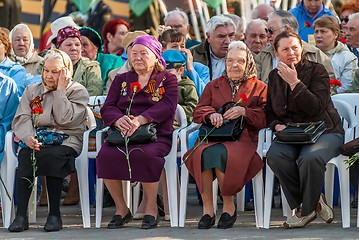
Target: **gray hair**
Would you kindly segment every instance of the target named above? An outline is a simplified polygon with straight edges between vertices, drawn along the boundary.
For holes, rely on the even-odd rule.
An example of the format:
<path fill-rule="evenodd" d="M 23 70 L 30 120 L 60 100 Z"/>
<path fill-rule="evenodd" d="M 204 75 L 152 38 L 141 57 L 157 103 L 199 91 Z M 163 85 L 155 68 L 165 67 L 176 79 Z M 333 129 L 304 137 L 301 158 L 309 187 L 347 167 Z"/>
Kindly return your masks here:
<path fill-rule="evenodd" d="M 299 27 L 298 22 L 295 16 L 291 13 L 287 11 L 282 10 L 278 10 L 269 14 L 268 17 L 270 19 L 274 17 L 279 17 L 280 19 L 279 23 L 279 27 L 283 28 L 284 27 L 288 26 L 288 27 L 292 28 L 292 29 L 294 33 L 298 34 Z"/>
<path fill-rule="evenodd" d="M 263 25 L 265 27 L 267 26 L 267 22 L 262 19 L 253 19 L 255 20 L 251 20 L 247 25 L 245 33 L 248 34 L 248 32 L 249 28 L 253 25 Z"/>
<path fill-rule="evenodd" d="M 229 44 L 226 56 L 227 57 L 229 51 L 233 49 L 237 49 L 245 51 L 247 51 L 247 47 L 245 43 L 242 41 L 233 41 Z"/>
<path fill-rule="evenodd" d="M 166 22 L 170 16 L 179 15 L 182 17 L 185 23 L 185 27 L 187 27 L 189 24 L 189 20 L 187 15 L 182 9 L 178 8 L 175 8 L 177 9 L 171 11 L 165 16 L 164 20 L 165 24 Z"/>
<path fill-rule="evenodd" d="M 58 63 L 64 67 L 67 67 L 70 71 L 72 77 L 73 73 L 73 67 L 72 62 L 68 54 L 63 51 L 56 49 L 50 49 L 52 50 L 48 50 L 44 58 L 43 63 L 45 63 L 48 59 L 52 59 L 58 61 Z"/>
<path fill-rule="evenodd" d="M 349 16 L 349 20 L 355 19 L 359 19 L 359 12 L 355 13 L 354 13 L 350 15 Z"/>
<path fill-rule="evenodd" d="M 218 15 L 214 16 L 207 22 L 206 27 L 206 33 L 208 33 L 211 37 L 218 26 L 223 26 L 227 27 L 231 25 L 234 27 L 234 31 L 236 31 L 236 26 L 231 18 L 224 15 Z"/>

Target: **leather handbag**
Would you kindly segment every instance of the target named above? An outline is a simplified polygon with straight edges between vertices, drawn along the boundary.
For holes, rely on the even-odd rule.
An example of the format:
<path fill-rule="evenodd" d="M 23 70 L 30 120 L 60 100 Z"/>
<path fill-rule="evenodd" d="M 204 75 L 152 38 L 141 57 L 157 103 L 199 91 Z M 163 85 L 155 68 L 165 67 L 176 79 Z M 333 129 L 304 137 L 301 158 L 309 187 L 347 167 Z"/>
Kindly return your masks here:
<path fill-rule="evenodd" d="M 157 140 L 156 129 L 156 124 L 154 123 L 147 123 L 149 124 L 141 125 L 129 138 L 128 146 L 129 145 L 145 144 L 147 143 L 154 142 Z M 106 142 L 111 145 L 114 146 L 125 146 L 125 139 L 122 135 L 120 130 L 119 129 L 115 127 L 111 127 L 107 132 L 108 136 L 106 138 Z"/>
<path fill-rule="evenodd" d="M 244 128 L 245 122 L 243 116 L 241 116 L 237 118 L 232 120 L 223 120 L 223 125 L 218 128 L 217 128 L 206 138 L 210 142 L 219 142 L 234 141 L 238 141 L 241 134 Z M 202 139 L 212 130 L 214 126 L 210 123 L 208 124 L 202 124 L 202 125 L 199 129 L 199 135 L 200 139 Z M 222 105 L 222 107 L 216 112 L 223 115 L 225 111 L 228 106 L 234 106 L 236 102 L 229 102 Z"/>
<path fill-rule="evenodd" d="M 285 129 L 281 131 L 274 132 L 276 139 L 277 142 L 287 144 L 311 144 L 315 143 L 318 139 L 324 132 L 326 130 L 324 121 L 317 121 L 319 122 L 297 123 L 288 123 Z"/>
<path fill-rule="evenodd" d="M 352 156 L 358 152 L 359 152 L 359 138 L 357 138 L 344 144 L 339 147 L 339 151 L 342 153 L 340 154 L 351 157 Z"/>

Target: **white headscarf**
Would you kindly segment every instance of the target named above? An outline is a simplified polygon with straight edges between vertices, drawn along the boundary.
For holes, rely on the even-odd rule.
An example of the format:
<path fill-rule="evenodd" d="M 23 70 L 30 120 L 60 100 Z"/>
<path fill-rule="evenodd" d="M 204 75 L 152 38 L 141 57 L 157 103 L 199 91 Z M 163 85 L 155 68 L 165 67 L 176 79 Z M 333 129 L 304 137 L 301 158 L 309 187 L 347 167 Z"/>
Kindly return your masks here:
<path fill-rule="evenodd" d="M 13 48 L 12 46 L 11 50 L 11 54 L 12 58 L 15 62 L 19 62 L 22 65 L 28 62 L 31 58 L 33 55 L 35 51 L 34 46 L 33 36 L 31 31 L 27 25 L 23 24 L 18 24 L 10 31 L 9 35 L 9 39 L 12 45 L 13 45 L 13 36 L 16 30 L 21 29 L 21 30 L 25 30 L 28 32 L 30 39 L 30 45 L 29 50 L 25 56 L 26 57 L 22 57 L 15 55 Z"/>

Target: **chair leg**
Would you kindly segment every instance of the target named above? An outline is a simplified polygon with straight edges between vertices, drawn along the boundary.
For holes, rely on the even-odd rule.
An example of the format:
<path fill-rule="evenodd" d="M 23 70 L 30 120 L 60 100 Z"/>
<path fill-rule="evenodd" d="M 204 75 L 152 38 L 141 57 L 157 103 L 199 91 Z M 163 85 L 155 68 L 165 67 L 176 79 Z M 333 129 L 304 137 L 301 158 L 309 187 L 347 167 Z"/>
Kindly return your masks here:
<path fill-rule="evenodd" d="M 272 206 L 273 188 L 274 178 L 274 174 L 273 172 L 267 164 L 266 167 L 266 179 L 265 183 L 264 208 L 264 227 L 265 229 L 269 229 L 270 223 L 270 219 Z"/>
<path fill-rule="evenodd" d="M 245 201 L 245 186 L 244 186 L 241 191 L 237 193 L 237 210 L 240 211 L 244 211 Z"/>
<path fill-rule="evenodd" d="M 214 212 L 216 215 L 216 213 L 218 209 L 217 203 L 218 195 L 218 182 L 217 177 L 213 182 L 212 186 L 213 190 L 213 200 Z"/>
<path fill-rule="evenodd" d="M 104 188 L 103 179 L 99 178 L 97 178 L 96 183 L 96 228 L 100 228 L 101 226 L 102 215 L 103 201 Z"/>
<path fill-rule="evenodd" d="M 263 181 L 262 170 L 260 170 L 257 174 L 252 180 L 254 192 L 254 201 L 255 209 L 254 207 L 255 212 L 256 224 L 257 228 L 263 228 L 264 224 L 263 211 L 263 201 L 264 197 L 263 190 Z"/>
<path fill-rule="evenodd" d="M 76 162 L 76 167 L 78 179 L 80 197 L 81 209 L 82 210 L 83 226 L 85 228 L 89 228 L 91 224 L 90 223 L 90 213 L 89 192 L 88 171 L 88 162 L 87 153 L 86 155 L 86 159 L 77 159 Z"/>
<path fill-rule="evenodd" d="M 345 228 L 349 228 L 350 226 L 350 200 L 349 179 L 349 171 L 347 170 L 345 165 L 343 161 L 345 159 L 344 156 L 340 155 L 338 160 L 338 169 L 339 177 L 340 189 L 341 203 L 342 223 L 342 227 Z"/>
<path fill-rule="evenodd" d="M 334 177 L 335 165 L 331 163 L 329 163 L 326 165 L 325 180 L 325 195 L 327 203 L 330 207 L 333 207 L 333 195 Z"/>
<path fill-rule="evenodd" d="M 179 227 L 184 227 L 185 223 L 186 215 L 187 202 L 188 186 L 188 181 L 189 175 L 188 170 L 184 164 L 181 168 L 181 176 L 180 195 L 180 200 L 179 219 Z"/>

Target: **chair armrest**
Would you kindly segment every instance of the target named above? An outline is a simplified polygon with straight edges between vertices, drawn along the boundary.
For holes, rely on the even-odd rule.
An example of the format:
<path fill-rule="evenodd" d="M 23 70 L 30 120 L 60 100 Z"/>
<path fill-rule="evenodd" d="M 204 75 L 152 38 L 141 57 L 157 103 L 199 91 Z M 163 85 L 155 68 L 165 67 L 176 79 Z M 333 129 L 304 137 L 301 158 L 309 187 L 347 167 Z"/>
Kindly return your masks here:
<path fill-rule="evenodd" d="M 104 141 L 105 135 L 107 132 L 109 128 L 110 127 L 105 127 L 107 128 L 104 128 L 96 132 L 96 147 L 97 155 L 100 150 Z"/>

